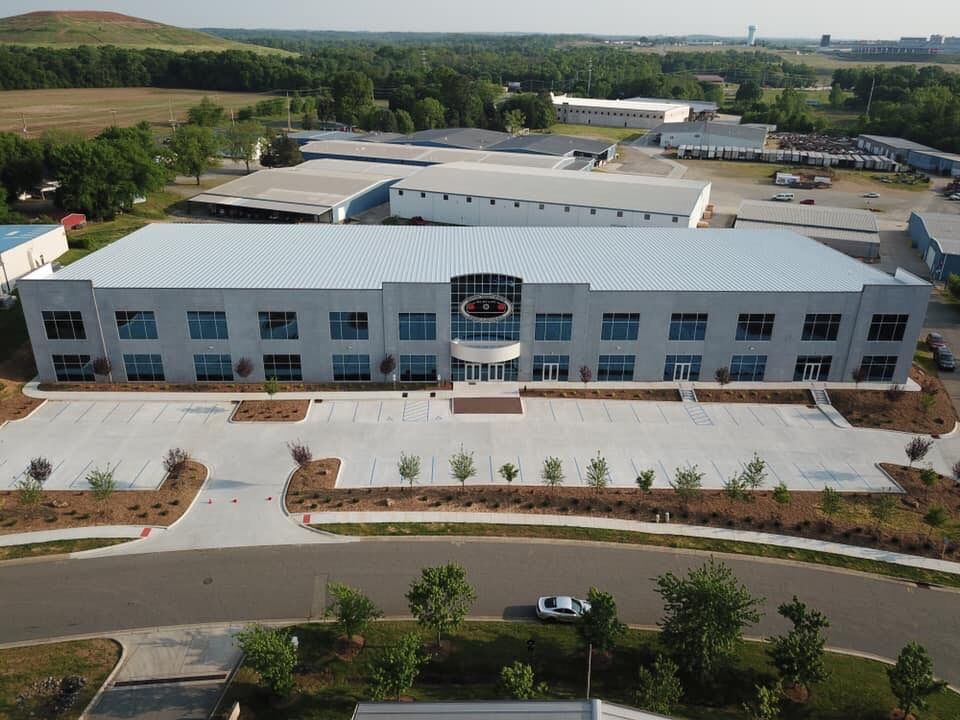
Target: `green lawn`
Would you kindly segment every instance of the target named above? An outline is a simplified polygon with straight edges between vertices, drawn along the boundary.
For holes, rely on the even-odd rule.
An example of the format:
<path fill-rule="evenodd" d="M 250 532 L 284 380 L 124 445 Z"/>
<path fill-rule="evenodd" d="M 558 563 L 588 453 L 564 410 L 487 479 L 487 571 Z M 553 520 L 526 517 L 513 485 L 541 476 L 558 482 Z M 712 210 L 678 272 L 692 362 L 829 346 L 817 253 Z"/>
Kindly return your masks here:
<path fill-rule="evenodd" d="M 34 718 L 56 718 L 60 720 L 75 720 L 82 713 L 120 658 L 120 646 L 115 642 L 106 638 L 17 648 L 0 649 L 0 718 L 7 720 L 26 720 Z M 55 713 L 51 705 L 52 694 L 35 694 L 31 688 L 39 681 L 52 677 L 59 681 L 66 676 L 81 676 L 87 681 L 72 706 L 62 714 Z M 29 699 L 23 704 L 17 704 L 17 696 L 26 693 Z"/>
<path fill-rule="evenodd" d="M 630 142 L 642 136 L 646 132 L 635 128 L 621 128 L 557 123 L 549 128 L 550 133 L 590 137 L 618 142 Z"/>
<path fill-rule="evenodd" d="M 111 546 L 127 542 L 128 538 L 84 538 L 86 539 L 65 540 L 0 547 L 0 561 L 42 556 L 56 554 L 63 554 Z"/>
<path fill-rule="evenodd" d="M 696 550 L 781 559 L 818 564 L 892 577 L 909 581 L 949 587 L 960 587 L 960 575 L 940 572 L 828 553 L 775 546 L 686 536 L 658 535 L 646 533 L 568 526 L 506 525 L 474 523 L 372 523 L 368 524 L 337 524 L 311 525 L 316 529 L 337 534 L 356 536 L 449 536 L 472 537 L 528 537 L 599 542 L 611 542 Z"/>
<path fill-rule="evenodd" d="M 417 700 L 474 700 L 503 698 L 496 685 L 500 667 L 517 659 L 533 664 L 537 680 L 548 683 L 548 699 L 576 699 L 585 695 L 586 653 L 573 628 L 539 623 L 468 623 L 450 638 L 449 657 L 428 662 L 409 694 Z M 357 701 L 369 699 L 366 680 L 368 662 L 382 647 L 404 632 L 418 631 L 415 623 L 376 623 L 367 633 L 367 648 L 350 663 L 332 653 L 336 634 L 329 625 L 302 625 L 292 629 L 300 643 L 300 669 L 296 680 L 299 691 L 291 703 L 272 704 L 255 683 L 255 676 L 248 670 L 240 670 L 223 706 L 230 707 L 235 699 L 256 718 L 348 720 Z M 783 708 L 781 720 L 881 720 L 896 703 L 889 691 L 884 664 L 830 653 L 825 661 L 832 677 L 814 688 L 809 704 Z M 775 677 L 760 643 L 743 643 L 732 666 L 719 673 L 711 689 L 690 692 L 673 715 L 696 720 L 747 720 L 742 705 L 757 683 L 772 683 Z M 626 705 L 632 704 L 638 666 L 649 663 L 659 651 L 657 633 L 631 630 L 608 662 L 594 661 L 591 696 Z M 930 709 L 922 714 L 922 720 L 955 720 L 960 714 L 960 696 L 945 693 L 932 700 Z M 527 648 L 529 639 L 536 642 L 532 655 Z"/>

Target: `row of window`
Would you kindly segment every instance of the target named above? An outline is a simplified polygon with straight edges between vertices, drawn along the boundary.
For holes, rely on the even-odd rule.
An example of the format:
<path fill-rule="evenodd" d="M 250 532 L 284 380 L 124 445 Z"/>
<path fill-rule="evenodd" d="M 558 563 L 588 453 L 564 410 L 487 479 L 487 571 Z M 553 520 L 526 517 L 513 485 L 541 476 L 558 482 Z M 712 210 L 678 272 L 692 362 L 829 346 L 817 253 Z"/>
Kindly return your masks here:
<path fill-rule="evenodd" d="M 200 340 L 223 340 L 229 338 L 225 311 L 187 311 L 187 320 L 190 338 Z M 48 340 L 84 340 L 86 336 L 81 313 L 77 311 L 42 311 Z M 116 311 L 116 323 L 120 339 L 158 339 L 155 314 L 151 311 Z M 369 340 L 369 321 L 367 312 L 329 312 L 330 338 L 336 340 Z M 261 339 L 298 340 L 299 333 L 296 313 L 287 311 L 267 311 L 258 314 Z M 535 320 L 535 341 L 571 341 L 573 316 L 569 313 L 537 313 Z M 669 327 L 668 339 L 676 341 L 700 341 L 705 339 L 708 317 L 707 313 L 672 313 Z M 437 340 L 436 313 L 399 313 L 399 340 Z M 641 313 L 603 313 L 601 340 L 638 340 Z M 739 314 L 735 336 L 737 341 L 768 341 L 772 338 L 775 314 Z M 801 335 L 801 341 L 835 341 L 838 336 L 841 314 L 806 314 Z M 868 333 L 868 341 L 902 341 L 909 319 L 907 315 L 874 314 Z M 453 317 L 455 338 L 459 315 Z"/>
<path fill-rule="evenodd" d="M 489 205 L 494 206 L 498 203 L 496 198 L 488 198 Z M 467 204 L 473 204 L 473 196 L 464 196 Z M 620 218 L 624 218 L 624 211 L 616 210 L 616 217 Z M 546 203 L 538 203 L 538 210 L 545 211 Z M 522 203 L 519 201 L 512 201 L 514 208 L 520 208 Z M 442 201 L 449 201 L 449 194 L 446 193 L 442 194 Z M 564 212 L 568 213 L 572 210 L 570 205 L 563 206 Z M 651 213 L 644 213 L 644 220 L 650 221 L 651 217 Z M 590 215 L 595 216 L 597 213 L 597 208 L 590 208 Z M 672 216 L 672 223 L 679 223 L 679 216 Z M 427 193 L 421 191 L 419 194 L 422 199 L 427 198 Z M 404 196 L 404 190 L 398 190 L 398 196 Z"/>
<path fill-rule="evenodd" d="M 235 380 L 231 354 L 194 354 L 195 375 L 198 382 L 227 381 Z M 129 381 L 165 381 L 165 376 L 160 354 L 123 354 L 126 376 Z M 52 355 L 57 380 L 63 382 L 91 382 L 95 380 L 90 355 Z M 399 355 L 398 378 L 405 382 L 430 382 L 437 378 L 437 357 L 433 355 Z M 364 354 L 334 354 L 332 358 L 334 381 L 371 381 L 370 357 Z M 602 382 L 628 382 L 633 381 L 636 355 L 599 355 L 596 380 Z M 263 355 L 264 375 L 283 381 L 303 381 L 301 356 L 296 354 Z M 663 376 L 664 381 L 682 380 L 697 381 L 701 376 L 702 356 L 672 354 L 665 357 Z M 534 355 L 533 360 L 533 381 L 569 381 L 569 355 Z M 731 381 L 764 381 L 767 355 L 733 355 L 729 368 Z M 793 381 L 827 381 L 832 364 L 832 356 L 797 356 Z M 864 356 L 861 363 L 867 381 L 892 381 L 898 356 Z M 511 361 L 512 379 L 516 379 L 516 361 Z"/>

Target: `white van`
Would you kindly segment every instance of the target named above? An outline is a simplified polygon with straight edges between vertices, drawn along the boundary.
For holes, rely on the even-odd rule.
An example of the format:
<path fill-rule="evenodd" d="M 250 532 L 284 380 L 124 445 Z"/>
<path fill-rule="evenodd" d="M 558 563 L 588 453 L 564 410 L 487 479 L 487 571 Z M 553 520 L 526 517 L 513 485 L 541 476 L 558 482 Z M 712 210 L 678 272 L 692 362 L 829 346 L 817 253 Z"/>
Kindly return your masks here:
<path fill-rule="evenodd" d="M 780 192 L 776 194 L 770 199 L 776 201 L 789 202 L 795 199 L 794 193 L 786 192 Z"/>

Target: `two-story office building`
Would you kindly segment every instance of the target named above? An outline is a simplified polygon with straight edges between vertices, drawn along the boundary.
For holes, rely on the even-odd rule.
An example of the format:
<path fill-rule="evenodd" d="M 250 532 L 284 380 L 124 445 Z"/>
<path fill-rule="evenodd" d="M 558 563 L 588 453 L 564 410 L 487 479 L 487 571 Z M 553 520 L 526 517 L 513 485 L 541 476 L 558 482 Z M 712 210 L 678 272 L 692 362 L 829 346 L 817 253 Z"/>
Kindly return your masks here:
<path fill-rule="evenodd" d="M 849 381 L 855 369 L 863 368 L 871 382 L 905 382 L 931 290 L 929 284 L 904 271 L 888 275 L 815 242 L 786 231 L 699 230 L 646 228 L 527 228 L 228 225 L 153 224 L 58 271 L 46 266 L 21 279 L 18 285 L 41 381 L 94 381 L 93 362 L 101 356 L 111 360 L 114 381 L 233 381 L 240 358 L 251 360 L 255 370 L 245 379 L 317 382 L 381 380 L 379 365 L 386 355 L 394 356 L 398 381 L 579 381 L 582 366 L 599 382 L 712 380 L 716 368 L 728 367 L 735 381 Z"/>

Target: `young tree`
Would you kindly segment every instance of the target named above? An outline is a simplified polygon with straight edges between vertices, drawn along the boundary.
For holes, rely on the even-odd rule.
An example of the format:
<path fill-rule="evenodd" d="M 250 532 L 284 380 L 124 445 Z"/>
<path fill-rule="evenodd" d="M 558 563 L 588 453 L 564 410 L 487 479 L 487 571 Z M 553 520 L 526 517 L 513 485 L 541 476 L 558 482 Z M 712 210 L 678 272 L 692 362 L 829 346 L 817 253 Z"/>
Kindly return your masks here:
<path fill-rule="evenodd" d="M 380 361 L 379 370 L 384 377 L 385 381 L 390 374 L 396 369 L 396 362 L 394 357 L 392 354 L 388 354 Z"/>
<path fill-rule="evenodd" d="M 204 96 L 201 100 L 199 104 L 188 109 L 187 114 L 189 123 L 200 126 L 207 127 L 215 127 L 223 122 L 225 118 L 225 111 L 223 107 L 215 103 L 208 97 Z"/>
<path fill-rule="evenodd" d="M 563 482 L 564 476 L 562 468 L 562 462 L 560 458 L 552 456 L 548 456 L 544 461 L 541 471 L 541 477 L 544 483 L 552 487 L 557 487 Z"/>
<path fill-rule="evenodd" d="M 463 489 L 467 480 L 475 476 L 477 472 L 474 460 L 473 452 L 466 452 L 461 444 L 459 451 L 455 453 L 449 460 L 451 473 L 461 484 L 461 488 Z"/>
<path fill-rule="evenodd" d="M 264 141 L 265 127 L 260 123 L 253 120 L 248 120 L 231 124 L 224 133 L 224 146 L 227 156 L 236 161 L 241 161 L 245 163 L 247 174 L 251 172 L 250 164 L 258 157 L 261 151 L 261 145 Z"/>
<path fill-rule="evenodd" d="M 843 505 L 842 495 L 836 490 L 826 485 L 820 495 L 820 510 L 826 514 L 833 516 L 839 514 Z"/>
<path fill-rule="evenodd" d="M 52 473 L 52 465 L 49 460 L 43 457 L 37 457 L 31 459 L 26 470 L 26 475 L 42 487 Z"/>
<path fill-rule="evenodd" d="M 362 591 L 342 583 L 331 583 L 327 588 L 333 599 L 331 606 L 327 609 L 326 614 L 334 618 L 334 626 L 340 634 L 349 638 L 362 635 L 373 621 L 384 615 Z"/>
<path fill-rule="evenodd" d="M 420 475 L 421 471 L 421 458 L 417 455 L 408 455 L 402 452 L 398 462 L 397 469 L 402 481 L 408 483 L 411 488 Z"/>
<path fill-rule="evenodd" d="M 394 698 L 399 701 L 403 693 L 411 688 L 426 659 L 421 651 L 420 638 L 414 633 L 408 633 L 386 648 L 372 664 L 370 672 L 371 677 L 370 698 L 375 701 L 382 701 L 388 698 Z"/>
<path fill-rule="evenodd" d="M 744 467 L 741 476 L 746 487 L 751 490 L 758 490 L 763 487 L 767 477 L 766 463 L 755 451 L 752 458 Z"/>
<path fill-rule="evenodd" d="M 254 371 L 254 365 L 251 359 L 247 357 L 240 357 L 235 365 L 234 370 L 237 376 L 241 378 L 246 378 Z"/>
<path fill-rule="evenodd" d="M 548 688 L 545 683 L 535 683 L 534 669 L 529 664 L 518 661 L 514 662 L 501 668 L 499 685 L 503 695 L 514 700 L 529 700 L 540 696 L 546 693 Z"/>
<path fill-rule="evenodd" d="M 309 446 L 299 440 L 287 443 L 288 449 L 293 460 L 298 466 L 302 468 L 308 465 L 313 460 L 312 453 Z"/>
<path fill-rule="evenodd" d="M 587 484 L 598 492 L 606 487 L 609 482 L 609 466 L 608 461 L 597 452 L 597 456 L 591 459 L 588 465 L 586 474 Z"/>
<path fill-rule="evenodd" d="M 825 639 L 822 631 L 831 625 L 826 617 L 817 610 L 810 609 L 795 596 L 791 602 L 781 604 L 778 608 L 778 613 L 792 622 L 793 627 L 787 635 L 772 638 L 767 652 L 785 685 L 789 687 L 801 686 L 808 689 L 811 684 L 824 681 L 829 675 L 823 662 Z"/>
<path fill-rule="evenodd" d="M 636 479 L 637 486 L 642 490 L 646 492 L 650 491 L 655 480 L 656 474 L 655 469 L 645 469 L 640 472 Z"/>
<path fill-rule="evenodd" d="M 872 503 L 870 509 L 871 516 L 875 521 L 875 533 L 879 539 L 881 526 L 882 525 L 889 522 L 893 519 L 896 509 L 897 504 L 892 495 L 884 494 Z"/>
<path fill-rule="evenodd" d="M 761 685 L 756 685 L 755 688 L 756 695 L 752 700 L 744 704 L 744 709 L 750 720 L 776 720 L 779 716 L 780 711 L 781 693 L 778 688 Z"/>
<path fill-rule="evenodd" d="M 168 476 L 173 477 L 177 477 L 182 472 L 190 458 L 189 452 L 181 448 L 169 448 L 162 461 L 164 469 Z"/>
<path fill-rule="evenodd" d="M 931 529 L 931 530 L 943 527 L 946 523 L 948 519 L 948 514 L 942 505 L 933 505 L 925 514 L 923 518 L 924 523 L 928 525 Z"/>
<path fill-rule="evenodd" d="M 421 625 L 436 632 L 438 647 L 443 633 L 455 629 L 461 625 L 476 597 L 473 587 L 467 582 L 465 568 L 455 563 L 448 563 L 447 565 L 423 568 L 420 579 L 414 581 L 406 595 L 411 612 Z"/>
<path fill-rule="evenodd" d="M 785 483 L 781 481 L 774 489 L 772 493 L 773 498 L 779 505 L 786 505 L 790 503 L 791 499 L 791 494 Z"/>
<path fill-rule="evenodd" d="M 506 132 L 516 134 L 524 128 L 526 123 L 526 117 L 522 111 L 518 109 L 514 109 L 505 111 L 502 116 L 503 125 Z"/>
<path fill-rule="evenodd" d="M 596 651 L 603 653 L 613 649 L 617 641 L 627 630 L 626 625 L 619 620 L 615 598 L 608 592 L 602 591 L 595 587 L 591 587 L 588 594 L 587 600 L 590 605 L 590 610 L 584 613 L 580 621 L 576 626 L 577 631 L 582 640 Z"/>
<path fill-rule="evenodd" d="M 843 105 L 844 95 L 842 88 L 838 82 L 835 82 L 831 85 L 831 89 L 829 97 L 829 102 L 832 108 L 838 109 Z"/>
<path fill-rule="evenodd" d="M 926 697 L 939 692 L 945 687 L 945 683 L 936 680 L 933 673 L 933 663 L 926 649 L 915 642 L 910 642 L 900 651 L 895 665 L 887 669 L 888 678 L 892 693 L 897 700 L 905 719 L 916 709 L 923 710 L 926 706 Z"/>
<path fill-rule="evenodd" d="M 182 125 L 172 134 L 169 145 L 169 150 L 172 155 L 174 169 L 181 174 L 194 177 L 198 186 L 201 175 L 209 168 L 220 164 L 217 158 L 218 142 L 210 128 L 196 125 Z"/>
<path fill-rule="evenodd" d="M 936 402 L 936 395 L 921 392 L 920 395 L 919 400 L 921 408 L 924 414 L 928 414 L 935 404 Z"/>
<path fill-rule="evenodd" d="M 715 372 L 715 379 L 718 384 L 722 387 L 731 382 L 731 376 L 730 371 L 728 367 L 724 366 L 725 367 L 719 367 Z"/>
<path fill-rule="evenodd" d="M 96 468 L 92 470 L 87 474 L 85 479 L 93 492 L 95 498 L 100 501 L 103 501 L 110 497 L 116 489 L 116 485 L 114 477 L 114 470 L 108 467 L 104 469 Z"/>
<path fill-rule="evenodd" d="M 857 387 L 862 382 L 866 381 L 869 375 L 867 369 L 861 366 L 861 367 L 854 368 L 851 372 L 851 377 Z"/>
<path fill-rule="evenodd" d="M 271 376 L 264 381 L 263 387 L 264 391 L 270 399 L 280 390 L 279 382 L 275 376 Z"/>
<path fill-rule="evenodd" d="M 38 505 L 42 497 L 43 486 L 52 473 L 52 464 L 46 458 L 37 457 L 30 460 L 23 477 L 16 484 L 19 500 L 22 505 L 31 506 Z"/>
<path fill-rule="evenodd" d="M 694 465 L 683 468 L 676 468 L 674 481 L 669 483 L 681 500 L 685 507 L 689 505 L 690 501 L 699 496 L 701 490 L 704 473 L 700 471 L 697 465 Z"/>
<path fill-rule="evenodd" d="M 498 470 L 498 474 L 509 484 L 511 484 L 513 480 L 517 478 L 519 474 L 519 469 L 511 463 L 504 463 Z"/>
<path fill-rule="evenodd" d="M 720 665 L 735 652 L 745 626 L 759 622 L 761 615 L 758 609 L 763 599 L 752 596 L 724 563 L 710 559 L 705 565 L 691 570 L 684 579 L 667 572 L 656 579 L 656 590 L 663 599 L 666 613 L 659 624 L 662 629 L 661 640 L 664 647 L 670 648 L 680 669 L 691 679 L 700 679 L 710 677 Z"/>
<path fill-rule="evenodd" d="M 746 481 L 744 478 L 744 473 L 736 473 L 728 480 L 723 482 L 723 492 L 731 501 L 745 501 L 751 498 L 748 491 Z"/>
<path fill-rule="evenodd" d="M 909 461 L 909 467 L 912 467 L 914 463 L 920 461 L 926 456 L 933 445 L 933 439 L 920 436 L 916 436 L 908 442 L 905 448 L 905 453 Z"/>
<path fill-rule="evenodd" d="M 266 685 L 273 694 L 284 697 L 293 689 L 293 673 L 297 660 L 296 649 L 291 641 L 289 629 L 270 628 L 254 623 L 237 634 L 236 638 L 244 654 L 244 664 L 258 674 L 262 683 Z"/>
<path fill-rule="evenodd" d="M 590 383 L 593 377 L 591 367 L 584 365 L 579 368 L 579 376 L 581 381 L 586 385 Z"/>
<path fill-rule="evenodd" d="M 640 666 L 638 673 L 638 685 L 635 695 L 635 704 L 644 710 L 665 715 L 669 715 L 682 698 L 683 692 L 682 686 L 679 678 L 677 665 L 667 656 L 658 654 L 655 659 L 651 670 L 644 666 Z"/>

